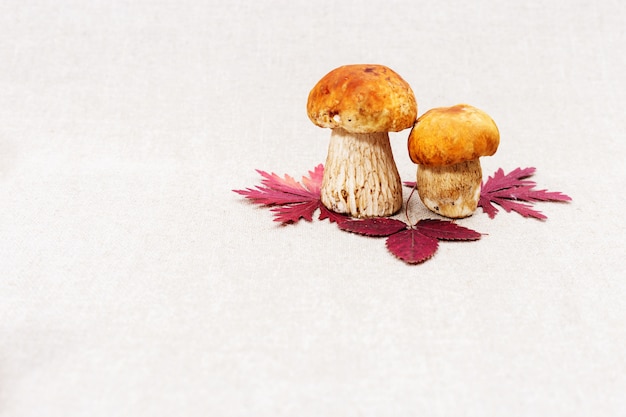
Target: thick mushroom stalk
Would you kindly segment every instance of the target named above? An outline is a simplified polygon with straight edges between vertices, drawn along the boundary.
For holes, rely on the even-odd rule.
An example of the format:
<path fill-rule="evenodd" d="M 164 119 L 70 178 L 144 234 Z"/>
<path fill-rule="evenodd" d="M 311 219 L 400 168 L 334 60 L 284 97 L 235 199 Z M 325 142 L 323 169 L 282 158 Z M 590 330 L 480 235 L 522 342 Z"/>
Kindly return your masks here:
<path fill-rule="evenodd" d="M 443 166 L 437 166 L 419 165 L 417 172 L 417 186 L 420 198 L 426 207 L 432 211 L 441 215 L 452 218 L 463 218 L 472 215 L 476 209 L 480 196 L 482 177 L 482 172 L 479 158 L 469 161 Z"/>
<path fill-rule="evenodd" d="M 393 156 L 387 132 L 369 133 L 350 133 L 341 128 L 334 128 L 332 132 L 325 167 L 321 191 L 321 201 L 326 207 L 335 212 L 348 214 L 354 217 L 368 217 L 389 216 L 400 210 L 402 203 L 402 185 Z"/>

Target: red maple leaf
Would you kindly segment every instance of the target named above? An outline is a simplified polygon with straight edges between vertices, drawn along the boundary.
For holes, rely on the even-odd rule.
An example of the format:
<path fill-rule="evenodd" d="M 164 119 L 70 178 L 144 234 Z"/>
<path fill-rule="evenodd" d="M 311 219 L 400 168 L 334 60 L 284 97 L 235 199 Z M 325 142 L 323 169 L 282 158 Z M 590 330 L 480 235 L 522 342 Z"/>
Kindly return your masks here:
<path fill-rule="evenodd" d="M 490 218 L 494 218 L 499 210 L 492 204 L 497 204 L 508 212 L 514 211 L 525 217 L 531 217 L 543 220 L 548 217 L 533 208 L 532 204 L 541 201 L 562 202 L 567 201 L 571 201 L 571 197 L 559 192 L 550 192 L 546 190 L 535 190 L 536 183 L 528 178 L 534 174 L 536 169 L 533 167 L 523 169 L 518 168 L 505 175 L 501 168 L 496 171 L 482 186 L 480 198 L 478 204 Z"/>
<path fill-rule="evenodd" d="M 320 192 L 324 166 L 320 163 L 307 176 L 303 176 L 301 184 L 289 175 L 282 177 L 276 174 L 258 170 L 257 171 L 263 178 L 260 186 L 233 191 L 260 205 L 272 207 L 271 210 L 274 214 L 274 220 L 283 224 L 294 223 L 302 219 L 311 221 L 316 210 L 320 210 L 319 220 L 329 219 L 332 223 L 342 220 L 345 216 L 331 211 L 322 205 L 320 199 Z"/>
<path fill-rule="evenodd" d="M 480 239 L 481 234 L 473 230 L 461 226 L 451 221 L 431 219 L 424 219 L 411 226 L 397 219 L 385 218 L 374 218 L 361 220 L 347 219 L 338 223 L 339 229 L 371 237 L 386 237 L 386 247 L 392 254 L 405 262 L 411 264 L 421 263 L 431 258 L 437 250 L 439 240 L 459 240 L 468 241 Z"/>

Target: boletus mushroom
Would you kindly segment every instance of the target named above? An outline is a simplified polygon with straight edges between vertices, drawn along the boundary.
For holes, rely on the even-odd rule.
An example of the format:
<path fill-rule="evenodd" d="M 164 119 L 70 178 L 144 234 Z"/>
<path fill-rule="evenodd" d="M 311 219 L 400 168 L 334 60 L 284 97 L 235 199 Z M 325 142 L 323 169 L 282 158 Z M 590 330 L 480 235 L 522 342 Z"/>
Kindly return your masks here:
<path fill-rule="evenodd" d="M 358 64 L 339 67 L 325 75 L 313 88 L 308 96 L 307 109 L 308 117 L 317 126 L 332 129 L 321 189 L 321 200 L 325 207 L 339 213 L 346 213 L 354 217 L 375 217 L 392 215 L 402 207 L 402 186 L 390 145 L 388 132 L 397 132 L 412 127 L 417 116 L 417 103 L 409 84 L 387 66 Z"/>
<path fill-rule="evenodd" d="M 480 195 L 482 179 L 482 171 L 479 159 L 482 156 L 491 156 L 496 152 L 499 144 L 499 131 L 495 123 L 486 112 L 466 104 L 431 109 L 418 118 L 410 133 L 408 140 L 408 149 L 411 160 L 418 164 L 417 175 L 417 188 L 420 198 L 426 207 L 437 214 L 452 218 L 461 218 L 469 216 L 476 210 Z"/>

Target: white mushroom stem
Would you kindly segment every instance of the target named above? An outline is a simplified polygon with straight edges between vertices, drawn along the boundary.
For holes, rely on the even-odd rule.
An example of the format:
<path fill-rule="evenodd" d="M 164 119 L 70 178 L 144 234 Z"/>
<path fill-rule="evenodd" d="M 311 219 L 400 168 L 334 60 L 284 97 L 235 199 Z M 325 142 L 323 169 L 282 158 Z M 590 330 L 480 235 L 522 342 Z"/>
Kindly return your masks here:
<path fill-rule="evenodd" d="M 446 166 L 435 166 L 419 165 L 417 173 L 417 183 L 418 193 L 422 201 L 427 208 L 436 213 L 451 218 L 462 218 L 472 215 L 476 209 L 480 196 L 482 176 L 482 172 L 479 159 L 469 161 Z"/>
<path fill-rule="evenodd" d="M 340 213 L 346 213 L 354 217 L 371 217 L 388 216 L 397 212 L 402 207 L 402 185 L 393 156 L 387 132 L 364 134 L 350 133 L 340 127 L 332 130 L 321 190 L 321 200 L 324 205 L 331 210 Z"/>

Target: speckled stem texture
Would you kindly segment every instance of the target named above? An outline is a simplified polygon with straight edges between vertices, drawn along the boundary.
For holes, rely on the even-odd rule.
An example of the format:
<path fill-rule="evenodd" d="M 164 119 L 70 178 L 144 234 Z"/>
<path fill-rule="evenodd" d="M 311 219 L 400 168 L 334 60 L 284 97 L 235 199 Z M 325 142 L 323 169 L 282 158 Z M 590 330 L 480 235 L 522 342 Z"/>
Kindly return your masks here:
<path fill-rule="evenodd" d="M 479 159 L 446 166 L 436 166 L 418 165 L 417 182 L 418 193 L 422 201 L 427 208 L 436 213 L 451 218 L 461 218 L 470 216 L 476 210 L 480 195 L 482 176 L 482 171 Z"/>
<path fill-rule="evenodd" d="M 321 190 L 321 201 L 329 209 L 339 213 L 346 213 L 354 217 L 371 217 L 388 216 L 397 212 L 402 207 L 402 185 L 393 156 L 387 132 L 368 134 L 359 134 L 349 133 L 342 129 L 333 129 L 332 131 Z"/>

